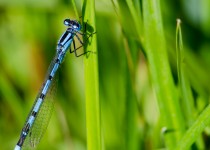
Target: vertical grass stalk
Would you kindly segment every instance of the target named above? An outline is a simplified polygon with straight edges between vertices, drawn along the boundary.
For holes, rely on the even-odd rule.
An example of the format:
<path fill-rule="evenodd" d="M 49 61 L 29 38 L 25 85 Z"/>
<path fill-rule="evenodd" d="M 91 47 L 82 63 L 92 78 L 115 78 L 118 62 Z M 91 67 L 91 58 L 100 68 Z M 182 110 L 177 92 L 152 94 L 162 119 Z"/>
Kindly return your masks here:
<path fill-rule="evenodd" d="M 75 0 L 71 0 L 71 2 L 73 6 L 74 11 L 77 19 L 79 19 L 79 15 L 77 9 L 75 2 Z"/>
<path fill-rule="evenodd" d="M 168 131 L 172 130 L 172 132 L 168 132 L 164 133 L 165 140 L 167 149 L 173 149 L 174 147 L 182 136 L 184 129 L 184 121 L 181 112 L 180 106 L 178 101 L 178 97 L 174 83 L 168 59 L 165 40 L 163 27 L 162 22 L 160 6 L 160 0 L 144 0 L 143 3 L 144 30 L 145 40 L 145 49 L 148 59 L 149 67 L 152 80 L 155 91 L 157 98 L 161 117 L 163 120 L 162 126 L 166 127 Z"/>
<path fill-rule="evenodd" d="M 181 20 L 179 19 L 177 19 L 176 37 L 176 43 L 177 61 L 177 67 L 178 77 L 180 89 L 182 91 L 180 91 L 182 99 L 181 104 L 182 102 L 185 113 L 185 116 L 187 120 L 187 126 L 190 126 L 193 122 L 194 118 L 193 113 L 195 112 L 193 109 L 193 98 L 189 82 L 187 78 L 186 79 L 185 70 L 184 56 L 183 47 L 182 37 L 181 28 Z"/>
<path fill-rule="evenodd" d="M 186 67 L 184 57 L 183 45 L 181 27 L 181 20 L 179 19 L 177 19 L 176 38 L 176 43 L 177 61 L 177 68 L 178 76 L 181 98 L 181 105 L 182 105 L 184 109 L 183 110 L 185 115 L 186 125 L 188 127 L 190 127 L 194 121 L 196 116 L 195 117 L 194 102 L 193 97 L 189 81 L 186 75 L 185 70 L 186 72 Z M 197 147 L 200 149 L 204 149 L 204 147 L 201 136 L 200 137 L 196 142 Z"/>
<path fill-rule="evenodd" d="M 97 47 L 96 34 L 94 34 L 89 40 L 89 41 L 85 46 L 85 50 L 86 52 L 90 51 L 86 56 L 84 61 L 85 65 L 85 83 L 86 103 L 86 118 L 87 138 L 87 149 L 90 150 L 101 150 L 101 133 L 100 116 L 100 112 L 99 91 L 98 66 Z M 84 0 L 83 3 L 82 13 L 84 22 L 87 22 L 87 26 L 93 28 L 94 31 L 96 31 L 95 20 L 95 1 L 93 0 Z M 87 31 L 88 33 L 88 29 L 87 27 Z"/>

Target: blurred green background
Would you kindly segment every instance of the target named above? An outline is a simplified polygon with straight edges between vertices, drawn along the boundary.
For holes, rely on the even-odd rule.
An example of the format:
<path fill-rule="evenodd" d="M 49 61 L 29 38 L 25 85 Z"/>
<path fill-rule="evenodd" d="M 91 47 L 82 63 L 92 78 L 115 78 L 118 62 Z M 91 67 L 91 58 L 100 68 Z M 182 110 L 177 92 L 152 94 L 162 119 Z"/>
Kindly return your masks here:
<path fill-rule="evenodd" d="M 153 91 L 146 57 L 140 42 L 136 37 L 136 32 L 133 28 L 131 18 L 127 18 L 126 23 L 121 20 L 119 12 L 115 8 L 111 0 L 96 0 L 96 25 L 98 48 L 99 74 L 99 84 L 101 108 L 102 142 L 104 149 L 109 150 L 126 150 L 127 145 L 132 145 L 133 149 L 160 149 L 164 147 L 164 141 L 161 134 L 161 129 L 159 113 L 156 98 Z M 56 44 L 59 38 L 66 28 L 62 23 L 65 18 L 77 19 L 72 4 L 70 0 L 1 0 L 0 3 L 0 149 L 5 150 L 13 149 L 19 137 L 21 130 L 39 89 L 42 84 L 49 65 L 55 53 Z M 209 102 L 210 82 L 209 78 L 210 68 L 210 0 L 190 0 L 186 1 L 182 0 L 163 0 L 161 3 L 161 11 L 169 59 L 175 83 L 177 84 L 177 77 L 175 47 L 176 18 L 181 18 L 186 61 L 188 65 L 187 73 L 191 84 L 197 115 Z M 47 130 L 40 143 L 37 149 L 68 150 L 86 150 L 86 138 L 84 78 L 84 70 L 83 57 L 75 58 L 75 56 L 67 54 L 64 62 L 59 70 L 56 93 L 54 97 L 55 104 L 54 111 Z M 207 128 L 204 133 L 205 141 L 209 140 L 210 130 Z M 76 5 L 81 16 L 82 1 L 76 1 Z M 134 45 L 131 52 L 127 45 Z M 129 123 L 133 123 L 134 128 L 130 128 Z M 130 13 L 125 9 L 123 14 Z M 134 4 L 138 4 L 137 0 L 133 0 Z M 124 25 L 129 30 L 125 30 Z M 128 135 L 134 133 L 132 136 Z"/>

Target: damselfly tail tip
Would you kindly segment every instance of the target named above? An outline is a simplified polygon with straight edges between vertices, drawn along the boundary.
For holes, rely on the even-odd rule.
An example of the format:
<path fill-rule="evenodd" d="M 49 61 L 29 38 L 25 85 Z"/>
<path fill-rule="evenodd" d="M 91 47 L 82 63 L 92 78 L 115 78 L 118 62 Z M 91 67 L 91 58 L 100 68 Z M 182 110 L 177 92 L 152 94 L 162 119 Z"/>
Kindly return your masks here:
<path fill-rule="evenodd" d="M 15 150 L 21 150 L 21 147 L 18 145 L 16 145 L 14 149 Z"/>

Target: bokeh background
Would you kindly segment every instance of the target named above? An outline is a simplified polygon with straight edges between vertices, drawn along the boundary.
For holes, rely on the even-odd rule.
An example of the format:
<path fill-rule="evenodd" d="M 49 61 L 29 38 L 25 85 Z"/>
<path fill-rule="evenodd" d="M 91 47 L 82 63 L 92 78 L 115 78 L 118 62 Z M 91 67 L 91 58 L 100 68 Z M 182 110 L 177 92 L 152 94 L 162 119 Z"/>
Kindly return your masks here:
<path fill-rule="evenodd" d="M 153 91 L 146 57 L 132 27 L 132 23 L 127 20 L 127 27 L 130 27 L 130 32 L 126 32 L 126 37 L 122 25 L 120 15 L 113 4 L 111 0 L 96 0 L 96 25 L 98 48 L 99 76 L 99 84 L 101 107 L 102 138 L 104 150 L 126 150 L 126 141 L 132 141 L 133 149 L 160 149 L 164 147 L 159 120 L 159 113 L 156 98 Z M 28 114 L 40 87 L 43 83 L 46 72 L 51 61 L 55 54 L 56 44 L 59 38 L 66 28 L 62 23 L 65 18 L 77 19 L 75 13 L 71 0 L 0 0 L 0 149 L 5 150 L 13 149 L 18 139 L 26 118 Z M 210 68 L 210 0 L 190 0 L 186 1 L 182 0 L 163 0 L 161 3 L 162 18 L 169 57 L 175 83 L 177 84 L 177 78 L 175 46 L 176 18 L 182 19 L 182 27 L 184 46 L 186 50 L 186 57 L 190 67 L 188 72 L 198 113 L 209 103 L 210 82 L 209 78 Z M 37 149 L 42 150 L 46 149 L 57 150 L 86 150 L 86 135 L 84 79 L 84 70 L 83 57 L 75 58 L 74 55 L 67 54 L 64 62 L 59 70 L 57 84 L 57 89 L 52 92 L 55 103 L 54 111 L 47 130 L 40 143 Z M 78 0 L 76 3 L 78 14 L 81 15 L 82 1 Z M 129 53 L 128 42 L 134 42 L 136 47 L 132 48 L 133 52 Z M 128 122 L 134 122 L 136 128 L 132 129 L 127 128 Z M 130 130 L 135 130 L 132 140 L 127 139 Z M 205 138 L 208 142 L 210 131 L 207 127 L 205 131 Z M 136 92 L 132 95 L 130 91 L 133 85 Z M 134 74 L 130 76 L 129 71 L 133 66 Z M 136 101 L 130 103 L 129 101 L 133 95 Z M 133 115 L 134 119 L 129 120 L 129 115 Z M 136 54 L 131 57 L 126 56 L 132 54 Z M 125 40 L 129 36 L 130 41 Z M 133 1 L 138 4 L 136 0 Z"/>

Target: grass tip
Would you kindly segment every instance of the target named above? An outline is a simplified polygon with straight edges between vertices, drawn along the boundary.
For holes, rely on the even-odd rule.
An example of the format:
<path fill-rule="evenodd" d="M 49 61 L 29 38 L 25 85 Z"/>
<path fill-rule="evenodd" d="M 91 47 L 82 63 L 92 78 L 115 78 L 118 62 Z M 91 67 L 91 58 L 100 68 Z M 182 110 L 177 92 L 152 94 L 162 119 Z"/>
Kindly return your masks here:
<path fill-rule="evenodd" d="M 181 24 L 181 20 L 182 19 L 178 18 L 175 20 L 177 21 L 177 25 L 180 25 Z"/>

